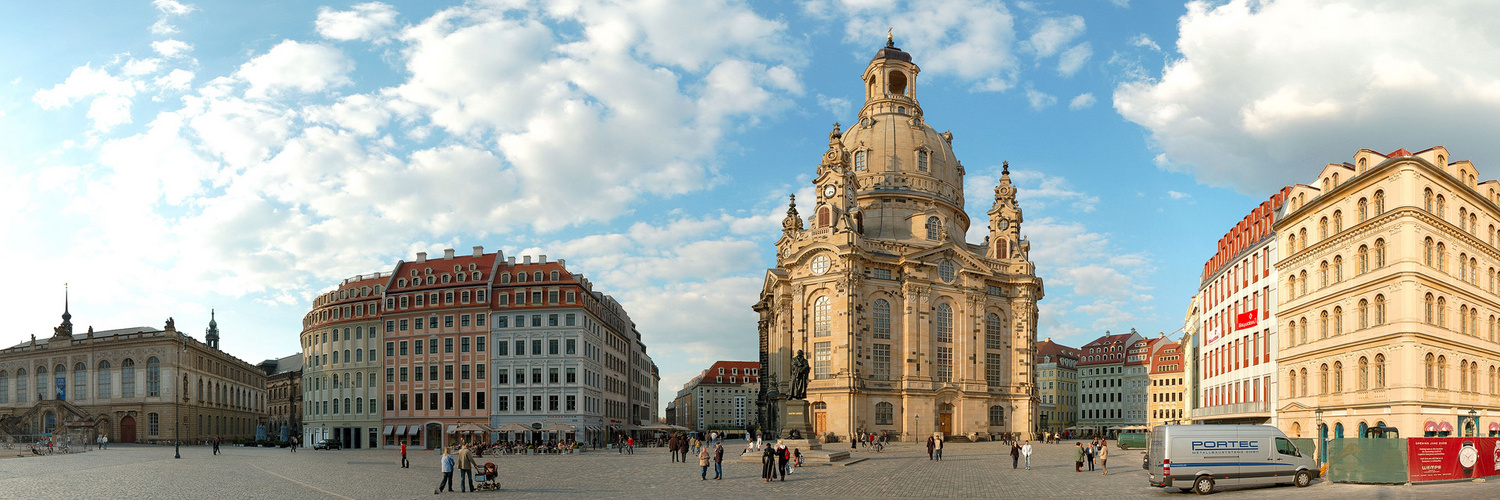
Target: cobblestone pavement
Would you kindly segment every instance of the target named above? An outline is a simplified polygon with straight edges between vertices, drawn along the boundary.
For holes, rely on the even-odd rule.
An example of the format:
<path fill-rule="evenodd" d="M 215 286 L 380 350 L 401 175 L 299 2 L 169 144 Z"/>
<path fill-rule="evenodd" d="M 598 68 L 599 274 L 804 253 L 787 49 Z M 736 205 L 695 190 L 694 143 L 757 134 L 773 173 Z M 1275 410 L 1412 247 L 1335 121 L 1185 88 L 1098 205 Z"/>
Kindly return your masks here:
<path fill-rule="evenodd" d="M 1073 472 L 1070 445 L 1038 445 L 1032 471 L 1011 469 L 1007 446 L 996 443 L 950 443 L 943 462 L 928 461 L 923 449 L 913 444 L 894 444 L 881 453 L 859 450 L 853 457 L 864 461 L 845 466 L 810 465 L 796 470 L 785 482 L 764 483 L 759 477 L 759 465 L 733 462 L 744 443 L 732 443 L 726 447 L 725 480 L 700 481 L 695 458 L 691 464 L 672 463 L 663 448 L 640 449 L 632 456 L 603 451 L 561 456 L 488 456 L 480 461 L 494 462 L 501 468 L 504 491 L 479 493 L 474 496 L 541 498 L 741 498 L 756 494 L 780 497 L 813 495 L 822 498 L 1195 498 L 1188 493 L 1147 487 L 1139 450 L 1112 450 L 1111 475 Z M 0 498 L 53 499 L 148 498 L 152 500 L 242 498 L 271 499 L 361 499 L 435 498 L 431 492 L 439 480 L 436 455 L 427 451 L 411 453 L 412 468 L 400 469 L 398 452 L 390 450 L 300 451 L 294 455 L 283 449 L 224 447 L 218 457 L 202 446 L 182 448 L 183 459 L 174 461 L 171 447 L 112 445 L 110 450 L 44 457 L 0 458 Z M 1294 495 L 1301 499 L 1469 497 L 1500 498 L 1500 482 L 1431 484 L 1408 487 L 1334 484 L 1319 480 L 1309 488 L 1275 487 L 1227 489 L 1214 497 L 1236 499 L 1273 498 Z"/>

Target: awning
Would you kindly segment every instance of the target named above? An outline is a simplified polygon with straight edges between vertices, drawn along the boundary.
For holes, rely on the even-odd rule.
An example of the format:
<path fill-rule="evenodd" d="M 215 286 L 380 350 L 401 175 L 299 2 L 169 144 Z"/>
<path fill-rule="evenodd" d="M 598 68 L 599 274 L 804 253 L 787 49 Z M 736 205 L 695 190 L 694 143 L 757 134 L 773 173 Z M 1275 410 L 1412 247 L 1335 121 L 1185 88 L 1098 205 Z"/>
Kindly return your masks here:
<path fill-rule="evenodd" d="M 1449 422 L 1443 421 L 1438 426 L 1438 432 L 1451 432 L 1453 429 Z"/>
<path fill-rule="evenodd" d="M 386 425 L 383 431 L 383 435 L 392 435 L 394 429 L 394 425 Z"/>
<path fill-rule="evenodd" d="M 448 433 L 452 433 L 457 429 L 458 425 L 454 424 L 449 424 L 446 431 Z"/>
<path fill-rule="evenodd" d="M 399 436 L 403 436 L 407 435 L 407 431 L 408 427 L 407 425 L 399 425 L 396 429 L 396 433 L 395 435 Z"/>
<path fill-rule="evenodd" d="M 1492 431 L 1500 431 L 1500 422 L 1491 422 L 1489 425 L 1489 430 Z"/>
<path fill-rule="evenodd" d="M 1424 424 L 1424 432 L 1438 432 L 1438 426 L 1435 422 L 1429 421 Z"/>

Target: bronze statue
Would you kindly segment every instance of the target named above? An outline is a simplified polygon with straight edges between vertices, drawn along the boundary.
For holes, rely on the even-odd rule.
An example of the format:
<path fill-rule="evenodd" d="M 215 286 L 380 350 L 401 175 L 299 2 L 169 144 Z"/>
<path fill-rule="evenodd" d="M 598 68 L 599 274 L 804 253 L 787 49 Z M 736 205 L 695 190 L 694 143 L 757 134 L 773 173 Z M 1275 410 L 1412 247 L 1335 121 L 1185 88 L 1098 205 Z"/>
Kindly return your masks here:
<path fill-rule="evenodd" d="M 791 399 L 805 399 L 809 375 L 811 370 L 802 350 L 798 350 L 796 355 L 791 362 L 791 370 L 792 384 L 788 398 Z"/>
<path fill-rule="evenodd" d="M 173 318 L 169 317 L 166 321 L 165 327 L 164 329 L 168 331 L 175 331 L 175 322 Z"/>

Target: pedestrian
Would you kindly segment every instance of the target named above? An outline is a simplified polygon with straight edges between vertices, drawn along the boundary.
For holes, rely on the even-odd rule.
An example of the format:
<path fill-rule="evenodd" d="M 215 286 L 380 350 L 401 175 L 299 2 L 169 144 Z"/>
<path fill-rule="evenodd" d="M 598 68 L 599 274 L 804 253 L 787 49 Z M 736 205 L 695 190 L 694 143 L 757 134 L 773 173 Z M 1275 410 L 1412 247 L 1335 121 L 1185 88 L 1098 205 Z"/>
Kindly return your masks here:
<path fill-rule="evenodd" d="M 779 443 L 777 452 L 778 450 L 777 462 L 781 481 L 784 482 L 786 475 L 790 473 L 790 460 L 791 458 L 790 451 L 784 443 Z"/>
<path fill-rule="evenodd" d="M 679 434 L 673 433 L 668 441 L 668 446 L 672 454 L 672 462 L 675 463 L 681 459 L 678 447 L 679 443 Z"/>
<path fill-rule="evenodd" d="M 625 437 L 623 433 L 618 435 L 616 443 L 617 454 L 623 454 L 625 446 Z"/>
<path fill-rule="evenodd" d="M 452 492 L 453 472 L 455 461 L 450 453 L 448 448 L 444 446 L 442 455 L 440 458 L 440 469 L 443 475 L 440 483 L 433 493 L 438 494 L 446 488 L 448 492 Z"/>
<path fill-rule="evenodd" d="M 803 464 L 803 457 L 801 453 L 799 448 L 793 448 L 793 467 L 801 467 Z"/>
<path fill-rule="evenodd" d="M 626 437 L 627 453 L 629 455 L 633 455 L 634 447 L 635 442 L 633 437 Z"/>
<path fill-rule="evenodd" d="M 862 440 L 862 436 L 851 436 L 851 454 L 857 450 L 858 445 Z"/>
<path fill-rule="evenodd" d="M 715 447 L 713 461 L 714 459 L 715 480 L 722 480 L 722 466 L 724 451 L 722 443 L 716 443 Z"/>
<path fill-rule="evenodd" d="M 1095 449 L 1092 444 L 1085 447 L 1085 456 L 1087 463 L 1089 471 L 1095 471 Z"/>
<path fill-rule="evenodd" d="M 1107 475 L 1107 460 L 1108 452 L 1107 443 L 1101 443 L 1098 457 L 1100 462 L 1100 467 L 1102 471 L 1102 475 Z"/>
<path fill-rule="evenodd" d="M 762 448 L 762 477 L 766 482 L 770 482 L 775 474 L 776 460 L 773 448 L 768 446 Z"/>
<path fill-rule="evenodd" d="M 1075 472 L 1081 472 L 1085 458 L 1083 446 L 1081 441 L 1075 443 L 1076 447 L 1074 452 L 1075 464 Z"/>
<path fill-rule="evenodd" d="M 219 453 L 219 438 L 215 437 L 211 442 L 212 454 L 217 456 Z"/>
<path fill-rule="evenodd" d="M 935 443 L 934 438 L 930 437 L 927 439 L 926 446 L 927 453 L 929 456 L 929 460 L 933 460 Z"/>
<path fill-rule="evenodd" d="M 698 455 L 699 463 L 701 470 L 700 476 L 701 480 L 707 480 L 706 475 L 711 459 L 711 455 L 707 447 L 702 447 Z"/>
<path fill-rule="evenodd" d="M 407 455 L 407 446 L 405 442 L 401 442 L 400 446 L 401 468 L 409 468 L 409 463 Z"/>
<path fill-rule="evenodd" d="M 1026 465 L 1026 470 L 1031 470 L 1031 458 L 1033 450 L 1029 440 L 1027 440 L 1021 449 L 1021 454 L 1024 456 Z"/>
<path fill-rule="evenodd" d="M 1010 454 L 1013 460 L 1013 470 L 1018 468 L 1020 455 L 1021 454 L 1019 446 L 1013 443 L 1011 447 Z"/>
<path fill-rule="evenodd" d="M 718 442 L 719 437 L 718 433 L 715 431 L 710 433 L 710 444 L 713 444 Z"/>
<path fill-rule="evenodd" d="M 944 439 L 941 437 L 937 437 L 935 444 L 935 460 L 942 461 L 943 455 L 943 449 Z"/>
<path fill-rule="evenodd" d="M 468 445 L 461 447 L 458 453 L 457 464 L 460 471 L 460 492 L 471 492 L 476 491 L 473 484 L 473 470 L 475 466 L 475 462 L 473 454 Z"/>

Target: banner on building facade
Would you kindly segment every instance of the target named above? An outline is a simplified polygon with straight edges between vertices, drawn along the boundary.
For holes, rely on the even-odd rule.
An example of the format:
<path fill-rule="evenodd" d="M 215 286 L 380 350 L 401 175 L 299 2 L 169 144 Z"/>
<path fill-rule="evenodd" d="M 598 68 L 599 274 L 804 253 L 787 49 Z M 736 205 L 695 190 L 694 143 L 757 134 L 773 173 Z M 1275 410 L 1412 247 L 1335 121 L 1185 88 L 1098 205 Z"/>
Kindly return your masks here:
<path fill-rule="evenodd" d="M 1243 329 L 1257 327 L 1259 314 L 1257 310 L 1253 309 L 1236 315 L 1235 331 Z"/>
<path fill-rule="evenodd" d="M 1470 437 L 1459 438 L 1408 438 L 1408 477 L 1410 481 L 1427 481 L 1468 479 L 1496 475 L 1500 467 L 1500 447 L 1496 447 L 1500 438 Z"/>

